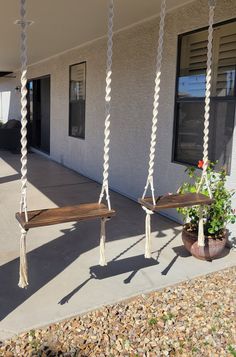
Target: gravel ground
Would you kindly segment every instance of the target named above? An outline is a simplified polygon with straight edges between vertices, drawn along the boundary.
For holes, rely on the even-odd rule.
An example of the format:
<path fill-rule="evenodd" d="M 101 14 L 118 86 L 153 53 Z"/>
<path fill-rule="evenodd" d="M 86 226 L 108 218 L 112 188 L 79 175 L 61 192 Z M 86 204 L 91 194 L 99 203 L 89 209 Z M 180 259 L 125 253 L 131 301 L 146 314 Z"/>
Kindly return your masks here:
<path fill-rule="evenodd" d="M 45 356 L 92 356 L 100 357 L 111 356 L 134 357 L 190 356 L 209 357 L 236 356 L 236 321 L 235 317 L 236 297 L 235 267 L 199 278 L 159 291 L 137 297 L 130 300 L 100 309 L 72 319 L 51 325 L 46 328 L 34 330 L 20 335 L 13 339 L 0 344 L 0 356 L 9 357 L 15 356 L 20 357 Z"/>

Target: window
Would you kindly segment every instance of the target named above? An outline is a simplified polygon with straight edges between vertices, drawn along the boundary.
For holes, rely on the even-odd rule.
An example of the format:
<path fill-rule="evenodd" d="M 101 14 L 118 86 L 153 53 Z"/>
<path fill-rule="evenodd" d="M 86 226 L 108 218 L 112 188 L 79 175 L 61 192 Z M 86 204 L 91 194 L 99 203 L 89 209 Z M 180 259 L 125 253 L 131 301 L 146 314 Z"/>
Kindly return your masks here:
<path fill-rule="evenodd" d="M 75 137 L 85 139 L 85 107 L 86 85 L 86 62 L 76 64 L 70 66 L 70 83 L 69 106 L 69 135 Z"/>
<path fill-rule="evenodd" d="M 206 78 L 207 44 L 207 29 L 192 33 L 181 35 L 179 39 L 178 69 L 177 82 L 175 116 L 173 156 L 174 161 L 192 165 L 196 165 L 198 160 L 202 159 L 203 143 L 204 109 L 205 84 Z M 210 122 L 209 147 L 209 159 L 212 161 L 218 161 L 218 167 L 224 166 L 229 174 L 230 170 L 236 99 L 236 21 L 214 27 L 212 79 L 211 105 Z"/>

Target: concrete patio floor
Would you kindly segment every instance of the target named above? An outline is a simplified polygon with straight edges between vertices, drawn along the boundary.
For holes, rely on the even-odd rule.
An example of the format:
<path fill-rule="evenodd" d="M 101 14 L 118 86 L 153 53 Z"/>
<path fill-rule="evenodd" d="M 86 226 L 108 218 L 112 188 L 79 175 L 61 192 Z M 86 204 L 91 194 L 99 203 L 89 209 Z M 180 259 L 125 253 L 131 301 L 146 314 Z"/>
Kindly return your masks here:
<path fill-rule="evenodd" d="M 187 254 L 182 245 L 181 236 L 181 226 L 159 215 L 152 216 L 153 244 L 153 259 L 147 260 L 143 258 L 144 246 L 144 213 L 138 204 L 116 193 L 111 193 L 112 202 L 117 214 L 107 225 L 107 235 L 106 256 L 109 263 L 107 267 L 98 267 L 99 251 L 98 247 L 100 227 L 99 221 L 95 221 L 67 224 L 34 229 L 29 232 L 27 243 L 30 285 L 27 290 L 18 289 L 19 241 L 19 227 L 15 219 L 15 213 L 19 208 L 19 184 L 20 157 L 0 150 L 0 224 L 1 228 L 0 239 L 0 340 L 7 338 L 19 332 L 77 315 L 105 304 L 109 304 L 133 296 L 180 282 L 201 275 L 235 265 L 235 253 L 226 249 L 222 258 L 211 262 L 205 262 L 197 260 Z M 29 154 L 29 166 L 28 205 L 30 209 L 45 208 L 97 201 L 100 185 L 58 164 L 36 154 Z"/>

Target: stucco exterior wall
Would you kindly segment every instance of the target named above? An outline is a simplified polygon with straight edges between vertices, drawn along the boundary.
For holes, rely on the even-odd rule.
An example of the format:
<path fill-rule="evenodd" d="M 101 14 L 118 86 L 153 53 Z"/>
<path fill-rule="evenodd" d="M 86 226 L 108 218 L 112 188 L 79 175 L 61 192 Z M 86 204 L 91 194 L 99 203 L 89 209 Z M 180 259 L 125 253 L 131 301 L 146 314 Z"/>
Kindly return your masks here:
<path fill-rule="evenodd" d="M 51 158 L 81 173 L 98 181 L 102 179 L 103 138 L 104 118 L 104 101 L 106 40 L 100 40 L 89 45 L 71 51 L 30 67 L 28 77 L 32 78 L 50 74 L 51 78 Z M 142 193 L 146 178 L 148 161 L 151 125 L 158 24 L 158 19 L 154 19 L 114 35 L 114 61 L 113 65 L 111 142 L 110 181 L 111 187 L 133 199 L 137 199 Z M 160 97 L 160 109 L 155 177 L 155 185 L 159 194 L 176 191 L 184 178 L 184 166 L 175 163 L 171 163 L 173 131 L 174 110 L 177 52 L 177 39 L 179 34 L 207 26 L 208 16 L 207 0 L 198 0 L 168 13 L 166 20 L 165 40 L 162 75 L 162 87 Z M 69 65 L 83 61 L 87 61 L 86 132 L 85 140 L 74 138 L 68 136 L 69 112 Z M 236 5 L 235 0 L 222 0 L 217 3 L 215 22 L 219 22 L 236 17 Z M 231 175 L 228 180 L 229 187 L 236 188 L 236 132 L 235 134 L 233 150 Z M 175 211 L 166 212 L 173 217 L 178 218 Z M 233 228 L 233 236 L 236 236 L 236 228 Z"/>

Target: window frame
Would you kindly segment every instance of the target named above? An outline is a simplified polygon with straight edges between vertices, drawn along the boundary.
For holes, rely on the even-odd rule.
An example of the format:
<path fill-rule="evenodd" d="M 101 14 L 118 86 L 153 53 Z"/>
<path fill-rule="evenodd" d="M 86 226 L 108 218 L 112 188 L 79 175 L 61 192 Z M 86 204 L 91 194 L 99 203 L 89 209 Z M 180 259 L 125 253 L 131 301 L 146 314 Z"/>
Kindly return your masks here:
<path fill-rule="evenodd" d="M 75 63 L 69 65 L 69 101 L 68 99 L 69 105 L 69 109 L 68 107 L 69 112 L 68 129 L 68 136 L 74 138 L 81 140 L 85 140 L 86 136 L 86 105 L 87 99 L 86 101 L 87 93 L 87 61 L 83 61 Z M 74 135 L 71 134 L 71 105 L 70 107 L 71 99 L 71 75 L 72 67 L 74 66 L 81 65 L 84 64 L 85 68 L 84 79 L 85 77 L 85 89 L 84 87 L 85 92 L 84 95 L 85 99 L 85 103 L 84 126 L 84 137 L 82 137 Z"/>
<path fill-rule="evenodd" d="M 178 139 L 177 135 L 178 115 L 178 104 L 182 102 L 182 103 L 187 102 L 201 102 L 205 100 L 205 97 L 178 98 L 178 91 L 179 79 L 181 68 L 180 69 L 181 55 L 181 47 L 182 37 L 203 31 L 208 30 L 208 25 L 204 27 L 200 28 L 194 30 L 179 34 L 177 40 L 177 51 L 176 68 L 175 91 L 174 114 L 174 118 L 172 139 L 171 162 L 179 165 L 191 167 L 197 167 L 197 163 L 194 165 L 184 161 L 179 161 L 175 159 Z M 236 106 L 236 86 L 235 84 L 234 92 L 234 96 L 230 96 L 220 97 L 211 96 L 211 101 L 215 101 L 234 102 Z M 214 22 L 213 28 L 217 28 L 217 27 L 226 25 L 230 23 L 236 23 L 236 17 L 231 19 L 227 20 L 215 23 Z M 230 175 L 231 167 L 227 171 L 227 175 Z M 235 131 L 235 123 L 234 123 L 233 136 Z M 235 122 L 236 117 L 236 113 L 235 111 L 234 121 Z"/>

